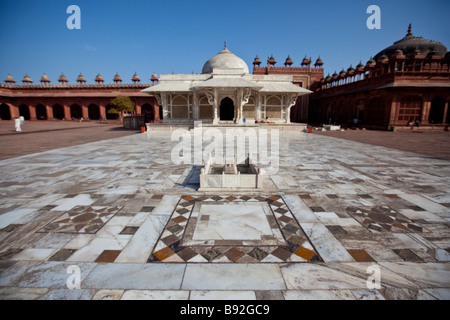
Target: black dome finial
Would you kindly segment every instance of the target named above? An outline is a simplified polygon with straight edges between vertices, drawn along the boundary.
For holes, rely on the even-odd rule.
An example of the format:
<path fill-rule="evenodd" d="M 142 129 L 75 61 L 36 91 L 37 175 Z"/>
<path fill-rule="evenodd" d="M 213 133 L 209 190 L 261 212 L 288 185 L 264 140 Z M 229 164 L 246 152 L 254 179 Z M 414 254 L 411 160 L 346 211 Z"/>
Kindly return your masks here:
<path fill-rule="evenodd" d="M 412 34 L 411 30 L 412 31 L 411 25 L 410 23 L 407 31 L 407 36 L 409 35 L 413 35 Z"/>

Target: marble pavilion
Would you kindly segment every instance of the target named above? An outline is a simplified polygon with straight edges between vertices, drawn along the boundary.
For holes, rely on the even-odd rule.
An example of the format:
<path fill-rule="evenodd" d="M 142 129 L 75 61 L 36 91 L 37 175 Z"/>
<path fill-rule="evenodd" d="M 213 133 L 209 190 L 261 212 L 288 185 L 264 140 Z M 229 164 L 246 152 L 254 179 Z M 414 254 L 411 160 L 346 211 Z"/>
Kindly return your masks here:
<path fill-rule="evenodd" d="M 155 96 L 162 111 L 162 118 L 164 123 L 181 123 L 185 124 L 197 121 L 214 124 L 253 124 L 257 122 L 269 122 L 279 124 L 290 124 L 291 109 L 296 103 L 298 97 L 313 92 L 294 83 L 293 75 L 281 74 L 250 74 L 247 64 L 240 58 L 228 50 L 225 42 L 225 48 L 205 63 L 201 74 L 172 74 L 160 75 L 160 83 L 145 89 L 141 91 Z"/>

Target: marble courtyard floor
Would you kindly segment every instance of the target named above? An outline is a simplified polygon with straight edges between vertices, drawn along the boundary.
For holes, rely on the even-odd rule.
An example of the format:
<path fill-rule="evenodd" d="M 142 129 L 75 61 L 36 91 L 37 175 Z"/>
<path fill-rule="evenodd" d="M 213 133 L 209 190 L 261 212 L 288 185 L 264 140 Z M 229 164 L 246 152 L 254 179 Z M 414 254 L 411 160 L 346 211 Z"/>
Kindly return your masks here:
<path fill-rule="evenodd" d="M 341 139 L 304 133 L 280 133 L 279 169 L 276 174 L 263 176 L 263 189 L 256 192 L 223 191 L 219 192 L 199 192 L 199 165 L 173 165 L 170 155 L 175 144 L 167 132 L 154 132 L 127 136 L 46 151 L 0 161 L 0 299 L 269 299 L 450 299 L 450 161 L 413 153 Z M 380 287 L 374 289 L 367 286 L 373 277 L 373 266 L 379 269 Z M 74 266 L 80 279 L 79 288 L 69 289 L 72 283 Z"/>

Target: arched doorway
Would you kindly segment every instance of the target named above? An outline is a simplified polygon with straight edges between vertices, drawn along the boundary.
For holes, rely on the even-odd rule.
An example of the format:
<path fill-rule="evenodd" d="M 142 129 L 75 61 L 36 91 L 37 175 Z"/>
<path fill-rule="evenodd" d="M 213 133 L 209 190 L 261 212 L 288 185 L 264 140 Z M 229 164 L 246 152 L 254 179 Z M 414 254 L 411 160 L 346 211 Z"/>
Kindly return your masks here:
<path fill-rule="evenodd" d="M 3 103 L 3 104 L 0 105 L 0 119 L 3 120 L 11 120 L 11 116 L 10 109 L 8 105 Z"/>
<path fill-rule="evenodd" d="M 36 119 L 39 120 L 47 120 L 47 116 L 46 107 L 43 105 L 42 104 L 38 104 L 35 108 L 36 114 Z"/>
<path fill-rule="evenodd" d="M 145 103 L 145 104 L 141 106 L 141 113 L 144 117 L 145 124 L 146 123 L 150 123 L 148 122 L 154 121 L 154 111 L 153 106 L 147 103 Z"/>
<path fill-rule="evenodd" d="M 90 120 L 99 120 L 100 118 L 100 109 L 97 105 L 93 104 L 92 104 L 88 106 L 88 116 Z"/>
<path fill-rule="evenodd" d="M 30 120 L 30 114 L 29 107 L 27 105 L 23 104 L 22 103 L 19 107 L 19 115 L 24 117 L 25 120 Z"/>
<path fill-rule="evenodd" d="M 442 124 L 444 119 L 442 118 L 444 117 L 445 101 L 443 98 L 438 96 L 439 97 L 436 97 L 432 100 L 429 115 L 429 120 L 428 120 L 430 124 L 434 123 L 435 124 Z"/>
<path fill-rule="evenodd" d="M 64 111 L 63 106 L 59 104 L 55 104 L 52 108 L 53 112 L 53 118 L 56 119 L 60 120 L 64 119 Z"/>
<path fill-rule="evenodd" d="M 225 121 L 229 121 L 234 119 L 235 118 L 234 113 L 235 115 L 234 109 L 235 109 L 234 105 L 233 100 L 227 97 L 223 99 L 220 104 L 220 120 Z"/>
<path fill-rule="evenodd" d="M 71 118 L 74 119 L 80 119 L 82 116 L 82 111 L 81 106 L 75 104 L 71 106 L 70 109 Z"/>

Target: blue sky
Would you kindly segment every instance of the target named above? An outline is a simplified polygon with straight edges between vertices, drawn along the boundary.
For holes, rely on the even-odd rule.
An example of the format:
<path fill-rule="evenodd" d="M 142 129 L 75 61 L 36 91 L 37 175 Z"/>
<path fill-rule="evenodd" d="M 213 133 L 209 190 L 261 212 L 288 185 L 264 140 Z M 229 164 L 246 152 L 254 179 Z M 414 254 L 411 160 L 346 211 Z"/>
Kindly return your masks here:
<path fill-rule="evenodd" d="M 324 62 L 325 75 L 366 61 L 381 50 L 405 36 L 409 22 L 414 35 L 441 42 L 450 49 L 450 0 L 415 1 L 357 0 L 328 1 L 272 0 L 229 0 L 225 1 L 209 0 L 69 0 L 0 0 L 0 37 L 2 45 L 0 52 L 0 80 L 2 84 L 9 72 L 19 83 L 26 73 L 37 83 L 44 72 L 55 84 L 62 71 L 72 84 L 80 72 L 93 84 L 96 73 L 101 73 L 107 83 L 112 83 L 113 77 L 118 71 L 125 83 L 130 83 L 132 75 L 137 72 L 143 82 L 148 83 L 152 73 L 162 74 L 173 73 L 200 73 L 204 62 L 222 50 L 225 38 L 229 49 L 246 61 L 251 70 L 253 60 L 257 54 L 265 67 L 267 57 L 273 54 L 277 61 L 277 66 L 282 66 L 287 56 L 291 56 L 295 66 L 299 66 L 305 55 L 315 61 L 320 54 Z M 81 8 L 81 30 L 69 30 L 65 24 L 70 15 L 66 13 L 67 7 L 73 4 Z M 366 13 L 367 7 L 373 4 L 381 8 L 381 30 L 370 30 L 365 26 L 370 14 Z"/>

